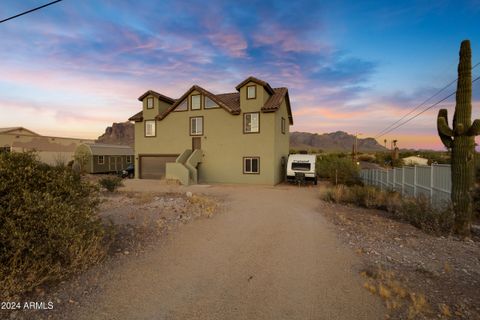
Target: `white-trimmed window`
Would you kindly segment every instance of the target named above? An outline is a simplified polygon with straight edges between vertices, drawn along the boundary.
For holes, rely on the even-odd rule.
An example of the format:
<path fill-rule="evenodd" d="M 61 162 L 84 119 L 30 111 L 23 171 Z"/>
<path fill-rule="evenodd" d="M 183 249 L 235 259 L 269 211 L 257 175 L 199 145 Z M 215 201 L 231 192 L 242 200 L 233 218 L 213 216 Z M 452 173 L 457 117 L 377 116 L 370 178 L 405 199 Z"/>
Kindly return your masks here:
<path fill-rule="evenodd" d="M 284 134 L 286 133 L 286 123 L 285 118 L 282 117 L 281 120 L 281 133 Z"/>
<path fill-rule="evenodd" d="M 195 95 L 192 95 L 191 98 L 191 110 L 197 110 L 201 109 L 201 95 L 199 94 Z"/>
<path fill-rule="evenodd" d="M 184 99 L 175 109 L 174 111 L 184 111 L 188 110 L 188 99 Z"/>
<path fill-rule="evenodd" d="M 190 135 L 195 136 L 199 135 L 203 135 L 203 117 L 191 117 L 190 120 Z"/>
<path fill-rule="evenodd" d="M 147 109 L 153 109 L 154 107 L 154 101 L 153 97 L 148 97 L 147 100 Z"/>
<path fill-rule="evenodd" d="M 243 160 L 243 173 L 246 174 L 256 174 L 260 173 L 260 167 L 259 169 L 260 163 L 260 158 L 258 157 L 244 157 Z"/>
<path fill-rule="evenodd" d="M 98 156 L 98 163 L 99 165 L 103 165 L 105 162 L 104 156 L 102 155 L 100 156 Z"/>
<path fill-rule="evenodd" d="M 247 86 L 247 99 L 256 99 L 256 85 L 249 85 L 251 86 Z"/>
<path fill-rule="evenodd" d="M 145 136 L 148 137 L 152 137 L 156 135 L 156 124 L 155 120 L 146 120 L 145 123 Z"/>
<path fill-rule="evenodd" d="M 205 109 L 218 108 L 218 107 L 217 103 L 213 101 L 213 100 L 206 96 L 205 95 L 204 102 L 204 107 Z"/>
<path fill-rule="evenodd" d="M 245 113 L 244 116 L 244 133 L 259 133 L 260 131 L 259 118 L 260 116 L 258 112 L 254 113 Z"/>

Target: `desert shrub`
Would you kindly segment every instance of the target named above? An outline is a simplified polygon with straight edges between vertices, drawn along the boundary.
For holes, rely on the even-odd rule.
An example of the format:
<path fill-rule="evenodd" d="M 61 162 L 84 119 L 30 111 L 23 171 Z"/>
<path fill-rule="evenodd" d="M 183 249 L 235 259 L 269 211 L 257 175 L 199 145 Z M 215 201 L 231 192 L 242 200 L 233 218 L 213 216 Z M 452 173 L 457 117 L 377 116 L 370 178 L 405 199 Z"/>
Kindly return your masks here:
<path fill-rule="evenodd" d="M 371 186 L 353 186 L 349 187 L 340 185 L 327 189 L 322 195 L 322 199 L 326 201 L 342 204 L 352 204 L 360 207 L 383 210 L 389 212 L 393 218 L 407 222 L 429 233 L 442 234 L 450 233 L 453 226 L 453 216 L 451 208 L 447 205 L 442 208 L 437 208 L 430 203 L 429 199 L 424 197 L 412 198 L 403 198 L 398 192 L 390 191 L 383 191 Z"/>
<path fill-rule="evenodd" d="M 361 184 L 360 173 L 359 167 L 355 164 L 354 164 L 350 158 L 338 156 L 339 155 L 323 155 L 318 157 L 316 170 L 319 177 L 324 179 L 328 179 L 331 183 L 336 184 L 341 184 L 350 185 Z"/>
<path fill-rule="evenodd" d="M 104 188 L 110 192 L 113 192 L 117 190 L 119 186 L 120 187 L 123 186 L 122 180 L 120 177 L 114 176 L 110 176 L 100 179 L 99 182 L 100 186 Z"/>
<path fill-rule="evenodd" d="M 81 270 L 102 259 L 106 251 L 104 244 L 105 229 L 94 212 L 98 203 L 96 187 L 82 180 L 78 174 L 74 174 L 68 167 L 52 167 L 37 161 L 33 153 L 8 153 L 0 155 L 0 286 L 0 298 L 21 294 L 43 283 L 60 279 Z"/>

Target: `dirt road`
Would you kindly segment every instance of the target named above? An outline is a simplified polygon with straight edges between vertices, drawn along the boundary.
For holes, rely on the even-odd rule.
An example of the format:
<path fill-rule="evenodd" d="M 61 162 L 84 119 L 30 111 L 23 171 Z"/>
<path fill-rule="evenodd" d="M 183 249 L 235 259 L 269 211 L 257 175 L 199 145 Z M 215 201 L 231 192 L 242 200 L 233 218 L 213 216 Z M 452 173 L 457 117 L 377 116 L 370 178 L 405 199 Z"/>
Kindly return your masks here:
<path fill-rule="evenodd" d="M 80 304 L 69 319 L 344 319 L 383 319 L 385 311 L 378 300 L 363 289 L 361 280 L 353 266 L 358 262 L 355 255 L 341 245 L 330 226 L 318 211 L 318 196 L 315 188 L 299 188 L 291 186 L 269 187 L 219 186 L 215 187 L 195 187 L 188 189 L 194 192 L 211 193 L 225 198 L 225 211 L 209 219 L 198 220 L 179 229 L 169 241 L 139 257 L 132 257 L 114 268 L 109 275 L 99 279 L 101 291 Z M 131 181 L 126 188 L 130 190 L 146 189 L 150 191 L 160 191 L 142 181 Z"/>

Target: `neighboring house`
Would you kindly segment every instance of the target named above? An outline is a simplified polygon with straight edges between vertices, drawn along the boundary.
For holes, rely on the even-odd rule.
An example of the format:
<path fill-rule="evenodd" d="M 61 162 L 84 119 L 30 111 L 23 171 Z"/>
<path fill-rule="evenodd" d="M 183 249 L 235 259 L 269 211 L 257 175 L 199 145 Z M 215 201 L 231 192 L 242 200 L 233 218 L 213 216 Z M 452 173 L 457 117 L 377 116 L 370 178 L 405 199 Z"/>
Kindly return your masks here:
<path fill-rule="evenodd" d="M 176 179 L 185 184 L 200 182 L 205 183 L 245 183 L 274 185 L 284 180 L 286 162 L 289 151 L 289 126 L 293 124 L 288 88 L 273 88 L 266 82 L 250 76 L 236 87 L 237 92 L 216 94 L 194 85 L 178 99 L 173 99 L 151 90 L 139 97 L 143 106 L 142 111 L 128 119 L 135 122 L 135 174 L 136 178 L 159 179 Z"/>
<path fill-rule="evenodd" d="M 118 172 L 127 168 L 129 164 L 133 163 L 134 152 L 132 148 L 128 146 L 119 145 L 97 144 L 80 144 L 75 151 L 75 160 L 78 161 L 85 171 L 89 173 L 99 173 Z"/>
<path fill-rule="evenodd" d="M 0 152 L 18 152 L 35 151 L 40 161 L 52 165 L 63 163 L 66 164 L 73 159 L 75 149 L 79 144 L 86 143 L 93 143 L 95 140 L 58 137 L 43 136 L 22 127 L 13 127 L 9 128 L 0 128 Z"/>
<path fill-rule="evenodd" d="M 408 157 L 402 158 L 404 165 L 410 166 L 419 165 L 428 165 L 428 159 L 417 156 L 412 156 Z"/>

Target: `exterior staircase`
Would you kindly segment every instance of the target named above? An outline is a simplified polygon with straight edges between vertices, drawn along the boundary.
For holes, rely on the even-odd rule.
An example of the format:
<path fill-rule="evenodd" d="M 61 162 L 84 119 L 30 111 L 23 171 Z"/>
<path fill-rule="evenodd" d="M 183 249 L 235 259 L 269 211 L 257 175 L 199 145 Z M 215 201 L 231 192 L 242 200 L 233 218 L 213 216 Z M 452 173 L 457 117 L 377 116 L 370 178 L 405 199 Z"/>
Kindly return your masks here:
<path fill-rule="evenodd" d="M 175 162 L 166 164 L 166 179 L 170 179 L 177 180 L 183 185 L 198 184 L 198 164 L 201 163 L 203 156 L 202 150 L 198 149 L 192 151 L 191 149 L 186 149 L 183 153 L 178 156 Z"/>

